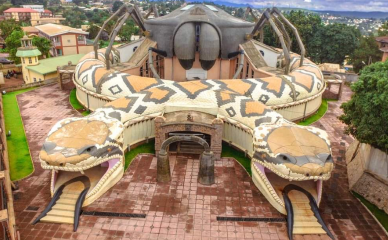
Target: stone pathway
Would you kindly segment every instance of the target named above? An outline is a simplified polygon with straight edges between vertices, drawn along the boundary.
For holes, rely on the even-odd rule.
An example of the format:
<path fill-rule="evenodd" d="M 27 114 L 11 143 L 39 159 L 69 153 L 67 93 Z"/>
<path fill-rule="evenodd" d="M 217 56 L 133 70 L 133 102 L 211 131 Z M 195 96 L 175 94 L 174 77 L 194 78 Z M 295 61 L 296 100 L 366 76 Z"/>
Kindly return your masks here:
<path fill-rule="evenodd" d="M 223 159 L 216 162 L 216 184 L 210 187 L 202 186 L 197 183 L 198 164 L 197 155 L 179 155 L 171 157 L 172 182 L 168 184 L 156 183 L 156 159 L 151 155 L 142 155 L 134 160 L 125 174 L 123 179 L 93 204 L 85 208 L 84 211 L 99 211 L 121 213 L 145 213 L 147 218 L 103 217 L 82 215 L 78 231 L 74 233 L 71 225 L 39 223 L 33 226 L 31 222 L 44 208 L 50 200 L 49 185 L 50 173 L 41 169 L 37 158 L 42 142 L 54 123 L 66 117 L 79 116 L 77 112 L 71 108 L 68 102 L 68 92 L 60 92 L 57 86 L 48 86 L 20 95 L 18 98 L 36 170 L 31 177 L 20 182 L 20 189 L 15 194 L 15 209 L 18 228 L 23 239 L 30 240 L 37 239 L 91 239 L 95 240 L 120 239 L 287 239 L 285 223 L 249 222 L 224 222 L 215 220 L 217 216 L 232 216 L 274 218 L 282 217 L 268 202 L 254 185 L 245 170 L 232 159 Z M 355 240 L 388 239 L 384 232 L 359 202 L 349 193 L 344 155 L 346 147 L 352 142 L 352 138 L 343 134 L 343 126 L 337 118 L 341 113 L 340 102 L 329 102 L 329 111 L 315 126 L 325 129 L 329 133 L 336 165 L 331 179 L 325 182 L 322 203 L 320 207 L 323 218 L 338 240 Z M 295 240 L 329 240 L 325 235 L 294 235 Z M 344 88 L 343 100 L 349 99 L 351 94 L 349 87 Z"/>

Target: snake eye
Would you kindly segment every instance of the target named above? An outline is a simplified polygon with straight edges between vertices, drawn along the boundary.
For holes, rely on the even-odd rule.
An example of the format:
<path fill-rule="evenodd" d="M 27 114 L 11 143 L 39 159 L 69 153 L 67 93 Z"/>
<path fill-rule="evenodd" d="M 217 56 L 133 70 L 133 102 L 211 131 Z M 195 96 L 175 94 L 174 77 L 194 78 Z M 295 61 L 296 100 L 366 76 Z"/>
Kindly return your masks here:
<path fill-rule="evenodd" d="M 93 147 L 89 147 L 85 150 L 88 152 L 90 152 L 92 148 Z"/>
<path fill-rule="evenodd" d="M 283 156 L 283 158 L 282 156 L 283 160 L 288 160 L 287 156 Z"/>

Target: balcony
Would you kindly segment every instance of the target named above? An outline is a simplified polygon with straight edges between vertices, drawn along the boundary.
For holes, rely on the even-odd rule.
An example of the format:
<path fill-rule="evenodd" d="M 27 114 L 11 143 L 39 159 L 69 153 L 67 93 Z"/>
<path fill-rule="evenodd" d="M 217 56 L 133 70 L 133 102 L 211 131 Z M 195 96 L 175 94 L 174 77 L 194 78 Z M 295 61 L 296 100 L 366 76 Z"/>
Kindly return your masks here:
<path fill-rule="evenodd" d="M 53 44 L 55 47 L 60 46 L 61 46 L 61 42 L 53 42 Z"/>
<path fill-rule="evenodd" d="M 78 45 L 86 45 L 86 40 L 78 40 Z"/>

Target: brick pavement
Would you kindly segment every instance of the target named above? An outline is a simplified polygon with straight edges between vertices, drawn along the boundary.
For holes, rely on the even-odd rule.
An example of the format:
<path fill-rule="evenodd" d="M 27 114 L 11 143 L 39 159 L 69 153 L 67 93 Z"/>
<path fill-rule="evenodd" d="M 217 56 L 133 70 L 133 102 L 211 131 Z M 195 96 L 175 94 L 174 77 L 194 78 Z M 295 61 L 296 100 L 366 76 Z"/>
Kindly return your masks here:
<path fill-rule="evenodd" d="M 125 213 L 145 213 L 147 218 L 127 218 L 90 216 L 82 215 L 78 231 L 73 234 L 71 225 L 40 223 L 34 226 L 29 223 L 39 214 L 25 209 L 29 206 L 37 206 L 41 212 L 49 201 L 49 172 L 41 169 L 38 163 L 37 155 L 43 140 L 54 123 L 64 118 L 79 115 L 76 111 L 72 110 L 68 103 L 68 92 L 60 92 L 57 86 L 48 86 L 18 96 L 21 111 L 36 170 L 32 176 L 20 182 L 20 189 L 15 194 L 15 208 L 18 228 L 23 239 L 91 239 L 95 240 L 116 239 L 287 239 L 285 223 L 249 222 L 222 222 L 216 220 L 216 216 L 282 217 L 279 213 L 272 207 L 256 188 L 243 168 L 233 160 L 224 158 L 216 163 L 216 185 L 208 187 L 197 184 L 198 162 L 196 155 L 179 155 L 171 157 L 172 182 L 167 184 L 156 183 L 156 159 L 151 155 L 143 155 L 134 160 L 125 174 L 123 179 L 93 204 L 85 208 L 84 211 L 105 211 Z M 333 149 L 333 156 L 336 163 L 332 178 L 324 183 L 324 190 L 320 210 L 325 221 L 339 240 L 353 240 L 388 239 L 381 228 L 358 201 L 349 193 L 344 153 L 352 138 L 343 134 L 343 126 L 337 118 L 341 113 L 340 102 L 329 102 L 329 111 L 315 126 L 325 129 L 329 134 Z M 294 239 L 301 240 L 330 239 L 325 235 L 295 235 Z M 342 99 L 349 99 L 351 92 L 347 86 Z"/>

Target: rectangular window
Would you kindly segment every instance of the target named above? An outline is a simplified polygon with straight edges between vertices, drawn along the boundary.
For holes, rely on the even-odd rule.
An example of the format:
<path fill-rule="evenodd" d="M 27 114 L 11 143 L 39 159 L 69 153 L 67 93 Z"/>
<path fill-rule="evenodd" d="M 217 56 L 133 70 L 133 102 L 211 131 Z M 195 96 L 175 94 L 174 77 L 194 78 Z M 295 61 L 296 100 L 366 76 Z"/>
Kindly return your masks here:
<path fill-rule="evenodd" d="M 32 64 L 32 59 L 33 58 L 29 57 L 29 64 Z"/>
<path fill-rule="evenodd" d="M 23 64 L 25 64 L 25 60 L 26 59 L 22 58 Z"/>
<path fill-rule="evenodd" d="M 36 78 L 33 78 L 34 82 L 38 81 L 36 79 Z"/>

